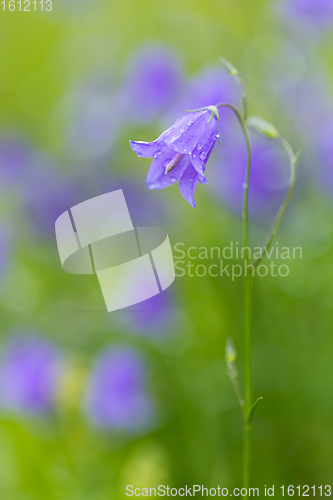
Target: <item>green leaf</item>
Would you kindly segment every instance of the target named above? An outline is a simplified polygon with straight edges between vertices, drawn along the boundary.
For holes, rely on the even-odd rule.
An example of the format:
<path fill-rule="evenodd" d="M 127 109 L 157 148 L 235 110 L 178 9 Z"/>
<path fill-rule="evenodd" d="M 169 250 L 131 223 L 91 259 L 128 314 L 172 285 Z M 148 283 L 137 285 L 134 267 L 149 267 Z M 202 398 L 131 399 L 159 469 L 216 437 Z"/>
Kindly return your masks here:
<path fill-rule="evenodd" d="M 262 134 L 266 136 L 271 138 L 275 138 L 279 136 L 279 134 L 275 126 L 258 116 L 251 116 L 247 121 L 248 126 L 256 130 Z"/>
<path fill-rule="evenodd" d="M 259 397 L 253 404 L 250 409 L 248 419 L 249 423 L 251 423 L 253 419 L 254 415 L 254 413 L 259 403 L 263 398 L 261 397 Z"/>
<path fill-rule="evenodd" d="M 227 70 L 230 74 L 234 76 L 238 75 L 238 71 L 230 62 L 223 58 L 220 58 L 220 61 L 222 64 Z"/>

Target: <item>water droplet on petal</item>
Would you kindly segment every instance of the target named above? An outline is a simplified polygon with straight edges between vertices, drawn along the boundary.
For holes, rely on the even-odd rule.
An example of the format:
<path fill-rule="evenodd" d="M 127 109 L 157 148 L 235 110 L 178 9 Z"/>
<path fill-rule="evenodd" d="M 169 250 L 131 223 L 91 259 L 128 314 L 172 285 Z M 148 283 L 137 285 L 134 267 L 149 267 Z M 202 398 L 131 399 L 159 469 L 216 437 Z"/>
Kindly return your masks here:
<path fill-rule="evenodd" d="M 247 183 L 243 183 L 243 186 L 241 186 L 245 189 L 249 188 L 248 187 L 248 184 Z"/>
<path fill-rule="evenodd" d="M 149 183 L 148 186 L 149 189 L 155 189 L 156 187 L 157 186 L 153 183 Z"/>
<path fill-rule="evenodd" d="M 207 157 L 207 153 L 203 151 L 203 152 L 200 153 L 199 157 L 202 161 L 203 160 Z"/>
<path fill-rule="evenodd" d="M 202 148 L 202 147 L 199 143 L 196 148 L 199 152 Z"/>
<path fill-rule="evenodd" d="M 170 181 L 173 183 L 177 182 L 176 181 L 176 179 L 173 175 L 171 178 L 170 176 Z"/>

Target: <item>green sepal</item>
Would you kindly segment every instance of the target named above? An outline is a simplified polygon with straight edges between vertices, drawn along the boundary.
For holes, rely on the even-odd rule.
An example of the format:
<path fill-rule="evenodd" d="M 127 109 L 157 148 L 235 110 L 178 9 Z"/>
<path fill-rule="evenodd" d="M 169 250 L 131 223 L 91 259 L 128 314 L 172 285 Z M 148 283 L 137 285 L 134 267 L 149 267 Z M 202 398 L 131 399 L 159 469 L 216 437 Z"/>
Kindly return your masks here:
<path fill-rule="evenodd" d="M 248 118 L 247 122 L 248 126 L 254 129 L 264 135 L 270 138 L 275 138 L 279 137 L 279 134 L 275 126 L 258 116 L 253 116 Z"/>
<path fill-rule="evenodd" d="M 184 110 L 187 112 L 191 112 L 204 111 L 206 110 L 211 112 L 210 116 L 207 123 L 209 123 L 212 118 L 215 117 L 216 117 L 219 122 L 219 112 L 217 107 L 213 105 L 212 105 L 192 110 Z"/>

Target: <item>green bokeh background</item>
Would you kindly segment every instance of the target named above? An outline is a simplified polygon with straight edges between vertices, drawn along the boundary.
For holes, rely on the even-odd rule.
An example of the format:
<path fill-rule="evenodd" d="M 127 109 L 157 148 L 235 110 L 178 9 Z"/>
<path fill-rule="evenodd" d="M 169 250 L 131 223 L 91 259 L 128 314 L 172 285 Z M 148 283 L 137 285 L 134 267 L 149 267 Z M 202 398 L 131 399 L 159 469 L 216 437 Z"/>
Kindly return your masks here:
<path fill-rule="evenodd" d="M 243 374 L 242 303 L 243 281 L 213 278 L 178 278 L 173 286 L 176 321 L 165 335 L 140 335 L 108 315 L 78 311 L 90 303 L 99 304 L 95 284 L 84 277 L 65 275 L 59 264 L 55 239 L 41 239 L 29 231 L 29 222 L 21 212 L 14 194 L 7 190 L 2 193 L 1 209 L 15 241 L 6 277 L 1 290 L 1 333 L 4 339 L 13 328 L 35 329 L 58 344 L 66 357 L 67 367 L 55 415 L 43 418 L 1 415 L 0 426 L 0 498 L 14 500 L 100 500 L 125 498 L 125 484 L 141 487 L 165 484 L 176 487 L 195 484 L 241 487 L 242 419 L 224 361 L 225 338 L 232 336 L 237 347 L 240 379 Z M 54 1 L 53 13 L 0 12 L 0 134 L 19 133 L 34 147 L 50 152 L 69 173 L 72 165 L 63 148 L 61 127 L 54 125 L 54 108 L 72 85 L 104 66 L 118 79 L 125 62 L 137 47 L 146 42 L 161 42 L 176 50 L 183 62 L 186 76 L 223 56 L 240 69 L 249 89 L 249 110 L 274 122 L 284 136 L 289 138 L 295 149 L 302 148 L 302 138 L 295 131 L 276 94 L 265 87 L 265 61 L 274 56 L 268 44 L 256 50 L 259 35 L 268 35 L 286 41 L 291 32 L 270 1 L 200 0 L 127 0 L 72 2 Z M 303 260 L 290 261 L 290 275 L 283 279 L 255 279 L 253 303 L 253 393 L 263 397 L 253 427 L 252 486 L 300 484 L 318 485 L 332 482 L 333 448 L 332 352 L 333 244 L 332 203 L 316 186 L 299 184 L 279 231 L 279 244 L 303 246 Z M 158 404 L 158 425 L 143 437 L 97 431 L 88 426 L 80 410 L 84 382 L 95 354 L 108 345 L 121 342 L 137 348 L 147 359 L 149 387 Z M 241 238 L 241 220 L 213 198 L 205 186 L 198 187 L 196 211 L 186 204 L 175 187 L 161 192 L 147 192 L 148 200 L 161 197 L 167 210 L 162 225 L 168 231 L 172 243 L 183 242 L 188 246 L 224 246 Z M 109 165 L 110 172 L 119 171 L 143 186 L 148 160 L 138 160 L 128 148 L 128 138 L 149 139 L 161 132 L 152 125 L 122 132 Z M 329 79 L 332 75 L 332 35 L 328 32 L 316 41 L 316 47 L 307 58 L 306 33 L 297 40 L 307 59 L 303 78 L 308 78 L 319 63 Z"/>

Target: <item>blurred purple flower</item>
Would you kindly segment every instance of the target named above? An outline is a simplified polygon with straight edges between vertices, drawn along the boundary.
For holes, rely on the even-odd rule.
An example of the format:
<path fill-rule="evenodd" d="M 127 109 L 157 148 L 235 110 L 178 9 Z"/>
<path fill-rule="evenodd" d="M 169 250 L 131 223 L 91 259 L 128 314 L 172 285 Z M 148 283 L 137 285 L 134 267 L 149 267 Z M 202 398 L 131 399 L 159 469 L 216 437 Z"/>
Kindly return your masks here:
<path fill-rule="evenodd" d="M 7 341 L 3 348 L 3 352 L 0 361 L 0 407 L 7 410 L 15 411 L 21 413 L 46 413 L 53 410 L 58 384 L 60 372 L 60 356 L 55 346 L 48 341 L 32 336 L 16 335 Z"/>
<path fill-rule="evenodd" d="M 249 190 L 249 210 L 251 215 L 258 218 L 264 214 L 271 216 L 278 208 L 288 188 L 290 177 L 288 162 L 281 147 L 276 143 L 252 131 L 251 136 L 252 149 L 251 170 Z M 225 131 L 228 136 L 224 137 L 223 147 L 217 148 L 212 159 L 210 183 L 214 191 L 232 211 L 241 214 L 244 194 L 244 183 L 247 160 L 247 152 L 243 137 L 238 130 L 238 134 L 234 131 Z"/>
<path fill-rule="evenodd" d="M 222 65 L 220 66 L 210 66 L 205 68 L 186 83 L 180 101 L 177 105 L 177 112 L 178 112 L 184 109 L 195 109 L 207 106 L 215 103 L 224 102 L 235 105 L 238 108 L 240 104 L 240 91 L 234 80 L 224 68 Z"/>
<path fill-rule="evenodd" d="M 158 138 L 151 143 L 130 141 L 131 148 L 139 157 L 154 158 L 147 175 L 146 181 L 148 189 L 160 189 L 170 186 L 179 180 L 179 187 L 182 197 L 195 208 L 194 194 L 197 183 L 206 183 L 207 181 L 203 174 L 209 157 L 218 136 L 218 124 L 216 116 L 212 116 L 210 110 L 203 110 L 189 113 L 178 120 Z"/>
<path fill-rule="evenodd" d="M 25 171 L 24 181 L 21 188 L 21 196 L 23 207 L 27 214 L 34 228 L 43 236 L 49 236 L 54 234 L 54 224 L 56 219 L 63 212 L 82 200 L 78 191 L 74 186 L 74 182 L 71 178 L 70 174 L 66 175 L 59 167 L 49 156 L 42 154 L 35 154 L 31 159 Z"/>
<path fill-rule="evenodd" d="M 333 111 L 332 101 L 330 94 L 330 86 L 328 81 L 318 68 L 312 66 L 311 70 L 317 74 L 306 79 L 300 84 L 283 95 L 283 102 L 289 118 L 293 122 L 293 126 L 300 135 L 304 136 L 304 134 L 308 135 L 310 138 L 324 128 L 327 122 L 330 122 Z"/>
<path fill-rule="evenodd" d="M 307 19 L 313 23 L 317 22 L 324 23 L 332 21 L 333 17 L 333 4 L 332 0 L 288 0 L 287 5 L 291 12 L 298 15 L 302 16 Z"/>
<path fill-rule="evenodd" d="M 65 98 L 59 106 L 57 113 L 59 124 L 65 131 L 66 152 L 72 158 L 82 161 L 88 162 L 104 156 L 109 153 L 115 138 L 119 131 L 122 116 L 111 90 L 107 85 L 98 85 L 95 83 L 77 90 Z"/>
<path fill-rule="evenodd" d="M 142 359 L 135 350 L 125 347 L 107 348 L 96 360 L 89 378 L 85 401 L 85 410 L 88 417 L 94 425 L 100 428 L 109 428 L 131 430 L 143 430 L 151 421 L 153 407 L 151 397 L 147 394 L 146 383 L 146 370 Z"/>
<path fill-rule="evenodd" d="M 12 137 L 1 140 L 0 144 L 0 177 L 2 182 L 7 185 L 19 182 L 30 156 L 30 150 L 26 144 L 17 138 Z"/>
<path fill-rule="evenodd" d="M 290 92 L 286 93 L 283 100 L 286 111 L 288 113 L 293 129 L 298 135 L 302 143 L 302 153 L 300 160 L 302 166 L 299 170 L 298 176 L 300 180 L 317 183 L 328 193 L 332 191 L 333 183 L 333 145 L 332 141 L 333 125 L 332 114 L 333 116 L 333 107 L 329 89 L 329 83 L 321 72 L 317 71 L 315 75 L 303 82 Z"/>
<path fill-rule="evenodd" d="M 8 265 L 9 256 L 10 248 L 9 236 L 8 231 L 4 226 L 0 224 L 0 282 L 4 275 L 5 275 Z"/>
<path fill-rule="evenodd" d="M 166 110 L 175 100 L 178 95 L 182 82 L 182 76 L 181 67 L 177 58 L 171 50 L 165 47 L 153 45 L 142 48 L 134 54 L 129 66 L 124 87 L 121 93 L 123 101 L 130 118 L 134 115 L 136 119 L 140 121 L 149 122 L 156 118 L 159 113 Z"/>
<path fill-rule="evenodd" d="M 172 323 L 175 319 L 174 309 L 172 307 L 172 300 L 171 291 L 167 290 L 143 302 L 142 304 L 130 307 L 123 311 L 120 319 L 128 325 L 133 330 L 146 335 L 156 335 L 167 331 Z"/>
<path fill-rule="evenodd" d="M 333 143 L 332 139 L 333 127 L 333 120 L 330 120 L 323 126 L 317 130 L 317 134 L 313 137 L 315 149 L 315 154 L 316 158 L 314 160 L 317 167 L 316 170 L 315 177 L 329 194 L 331 194 L 333 186 Z"/>

